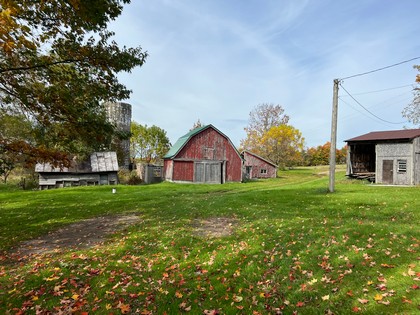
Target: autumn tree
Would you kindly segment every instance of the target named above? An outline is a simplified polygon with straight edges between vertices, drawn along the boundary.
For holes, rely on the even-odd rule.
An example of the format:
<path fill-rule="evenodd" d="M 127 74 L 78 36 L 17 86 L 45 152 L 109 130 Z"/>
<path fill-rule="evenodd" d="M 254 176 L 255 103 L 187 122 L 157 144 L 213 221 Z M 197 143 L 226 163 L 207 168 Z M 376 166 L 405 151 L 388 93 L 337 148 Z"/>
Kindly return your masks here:
<path fill-rule="evenodd" d="M 261 140 L 265 133 L 267 133 L 272 127 L 276 127 L 287 124 L 289 120 L 289 116 L 286 115 L 282 106 L 272 104 L 264 103 L 256 106 L 249 114 L 248 126 L 244 128 L 246 133 L 246 137 L 240 144 L 241 149 L 251 151 L 264 157 L 267 157 L 267 152 L 261 144 Z"/>
<path fill-rule="evenodd" d="M 311 166 L 324 165 L 329 165 L 330 149 L 331 145 L 330 142 L 326 142 L 325 144 L 314 147 L 308 148 L 305 153 L 305 165 Z M 340 149 L 336 149 L 336 164 L 342 164 L 346 163 L 347 151 L 347 146 Z"/>
<path fill-rule="evenodd" d="M 200 120 L 199 118 L 193 125 L 191 129 L 189 130 L 191 131 L 195 129 L 203 127 L 204 125 Z"/>
<path fill-rule="evenodd" d="M 28 157 L 30 161 L 68 162 L 67 153 L 99 148 L 109 140 L 115 129 L 107 120 L 101 102 L 106 101 L 115 101 L 127 99 L 131 92 L 116 79 L 119 72 L 129 72 L 135 67 L 143 64 L 147 55 L 140 47 L 134 48 L 119 47 L 112 39 L 113 33 L 107 29 L 108 23 L 120 16 L 124 4 L 128 4 L 131 0 L 0 0 L 0 109 L 22 113 L 37 126 L 36 138 L 33 142 L 10 138 L 0 130 L 0 145 L 5 152 L 18 151 Z"/>
<path fill-rule="evenodd" d="M 148 163 L 152 161 L 156 162 L 157 161 L 163 158 L 163 157 L 168 151 L 170 147 L 170 142 L 166 134 L 166 131 L 154 125 L 150 127 L 146 125 L 142 125 L 132 121 L 131 126 L 131 133 L 132 135 L 130 141 L 131 155 L 140 161 L 144 161 Z"/>
<path fill-rule="evenodd" d="M 30 121 L 27 120 L 25 116 L 17 113 L 9 113 L 2 109 L 0 109 L 0 118 L 1 134 L 5 136 L 9 139 L 13 139 L 17 143 L 22 142 L 29 143 L 34 141 L 33 132 L 34 131 L 33 126 Z M 8 177 L 13 170 L 24 162 L 24 158 L 18 147 L 14 151 L 8 150 L 0 143 L 0 174 L 3 178 L 4 183 L 6 183 Z"/>
<path fill-rule="evenodd" d="M 302 162 L 302 152 L 304 148 L 304 138 L 299 130 L 291 126 L 284 124 L 279 124 L 281 125 L 271 127 L 263 136 L 261 139 L 261 145 L 264 149 L 265 153 L 264 157 L 265 157 L 272 161 L 281 168 L 289 167 L 301 164 Z"/>
<path fill-rule="evenodd" d="M 415 125 L 420 125 L 420 74 L 417 74 L 416 79 L 417 87 L 414 88 L 414 96 L 412 102 L 406 107 L 404 109 L 402 113 L 405 118 L 409 121 Z M 418 65 L 413 67 L 416 68 L 420 73 L 420 66 Z"/>

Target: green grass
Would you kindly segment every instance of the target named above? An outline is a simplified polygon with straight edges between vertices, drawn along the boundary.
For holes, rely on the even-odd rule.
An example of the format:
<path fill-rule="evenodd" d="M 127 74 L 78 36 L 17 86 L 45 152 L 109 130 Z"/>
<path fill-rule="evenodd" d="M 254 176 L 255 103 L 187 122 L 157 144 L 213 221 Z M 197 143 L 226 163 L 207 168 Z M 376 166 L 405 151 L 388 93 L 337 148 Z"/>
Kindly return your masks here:
<path fill-rule="evenodd" d="M 16 314 L 23 310 L 30 314 L 37 312 L 107 314 L 133 313 L 166 314 L 186 313 L 201 314 L 206 311 L 217 310 L 219 314 L 274 314 L 278 313 L 321 314 L 331 312 L 335 314 L 413 314 L 418 312 L 420 303 L 419 233 L 420 211 L 420 187 L 383 187 L 346 179 L 342 173 L 337 174 L 335 194 L 327 193 L 328 179 L 323 169 L 304 168 L 281 172 L 278 179 L 218 185 L 189 185 L 165 183 L 146 186 L 117 186 L 117 193 L 112 195 L 110 186 L 70 188 L 46 191 L 19 191 L 0 185 L 0 247 L 2 254 L 0 274 L 0 313 Z M 21 242 L 47 233 L 69 223 L 101 215 L 135 213 L 142 219 L 139 223 L 117 234 L 111 235 L 105 245 L 91 249 L 44 255 L 20 262 L 12 261 L 9 256 L 10 250 Z M 195 220 L 224 217 L 233 218 L 234 233 L 230 236 L 214 238 L 199 236 L 195 229 Z"/>

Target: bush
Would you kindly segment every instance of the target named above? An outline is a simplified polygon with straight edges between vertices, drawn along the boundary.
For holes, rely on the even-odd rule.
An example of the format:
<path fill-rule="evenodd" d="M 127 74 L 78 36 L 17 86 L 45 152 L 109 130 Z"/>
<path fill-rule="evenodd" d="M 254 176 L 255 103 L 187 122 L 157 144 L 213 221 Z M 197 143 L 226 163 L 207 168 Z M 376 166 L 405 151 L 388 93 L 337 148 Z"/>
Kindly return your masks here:
<path fill-rule="evenodd" d="M 122 170 L 120 170 L 118 174 L 119 182 L 120 184 L 127 185 L 138 185 L 142 183 L 142 182 L 141 178 L 137 175 L 136 171 Z"/>

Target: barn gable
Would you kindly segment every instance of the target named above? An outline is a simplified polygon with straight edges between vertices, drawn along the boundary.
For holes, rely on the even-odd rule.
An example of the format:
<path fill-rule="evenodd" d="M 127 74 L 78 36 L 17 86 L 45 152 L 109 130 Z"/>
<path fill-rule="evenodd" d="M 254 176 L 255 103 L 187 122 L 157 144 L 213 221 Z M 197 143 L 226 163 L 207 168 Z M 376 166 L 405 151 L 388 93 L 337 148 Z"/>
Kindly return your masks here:
<path fill-rule="evenodd" d="M 242 180 L 242 157 L 234 146 L 229 138 L 212 125 L 207 125 L 193 130 L 178 139 L 169 151 L 164 158 L 164 166 L 165 178 L 170 181 L 183 182 L 208 183 L 221 183 Z"/>
<path fill-rule="evenodd" d="M 370 133 L 346 140 L 348 145 L 347 168 L 347 175 L 351 177 L 360 178 L 364 178 L 383 184 L 406 185 L 415 185 L 420 184 L 420 129 L 408 129 L 406 130 L 382 131 Z"/>

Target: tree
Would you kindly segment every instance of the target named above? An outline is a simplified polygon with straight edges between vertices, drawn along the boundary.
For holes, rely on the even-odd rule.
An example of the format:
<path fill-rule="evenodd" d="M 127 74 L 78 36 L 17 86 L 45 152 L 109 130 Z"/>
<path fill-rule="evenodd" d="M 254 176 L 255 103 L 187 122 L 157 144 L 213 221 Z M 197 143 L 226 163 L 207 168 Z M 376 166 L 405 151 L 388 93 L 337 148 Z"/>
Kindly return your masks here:
<path fill-rule="evenodd" d="M 191 131 L 195 129 L 203 127 L 204 125 L 200 120 L 199 118 L 194 124 L 190 130 Z"/>
<path fill-rule="evenodd" d="M 420 74 L 417 74 L 416 78 L 416 82 L 418 85 L 414 90 L 414 97 L 412 102 L 405 108 L 404 109 L 402 113 L 403 117 L 407 118 L 408 121 L 416 125 L 420 125 Z M 416 68 L 419 72 L 420 70 L 420 65 L 417 65 L 413 67 Z"/>
<path fill-rule="evenodd" d="M 282 124 L 280 125 L 271 127 L 263 136 L 261 140 L 261 146 L 264 147 L 265 153 L 265 157 L 272 161 L 279 166 L 279 168 L 291 167 L 302 163 L 302 153 L 304 146 L 304 138 L 299 130 L 289 125 Z"/>
<path fill-rule="evenodd" d="M 30 121 L 29 121 L 22 115 L 16 113 L 14 114 L 10 112 L 9 113 L 4 110 L 0 109 L 0 118 L 1 134 L 9 139 L 13 139 L 16 143 L 23 142 L 29 142 L 29 143 L 33 141 L 33 127 Z M 13 151 L 7 150 L 4 145 L 0 144 L 0 174 L 3 178 L 4 183 L 6 183 L 7 179 L 10 174 L 18 165 L 23 163 L 23 158 L 21 153 L 17 150 Z"/>
<path fill-rule="evenodd" d="M 320 145 L 316 147 L 312 147 L 307 149 L 305 153 L 305 165 L 311 166 L 324 165 L 329 165 L 330 148 L 331 146 L 330 142 L 326 142 L 324 145 Z M 347 146 L 345 146 L 341 149 L 336 149 L 336 164 L 342 164 L 346 163 L 347 151 Z"/>
<path fill-rule="evenodd" d="M 107 30 L 107 24 L 121 14 L 124 4 L 128 4 L 131 0 L 91 0 L 87 1 L 73 0 L 0 0 L 0 108 L 11 109 L 24 113 L 37 126 L 36 141 L 32 143 L 26 141 L 17 142 L 0 133 L 0 143 L 6 152 L 18 148 L 21 153 L 32 157 L 34 161 L 42 160 L 56 163 L 60 161 L 69 164 L 68 153 L 76 151 L 87 151 L 87 148 L 96 149 L 107 143 L 114 132 L 114 128 L 107 120 L 101 102 L 127 99 L 131 92 L 117 80 L 117 74 L 122 71 L 129 72 L 135 67 L 143 64 L 147 56 L 140 48 L 121 48 L 111 39 L 114 34 Z"/>
<path fill-rule="evenodd" d="M 154 125 L 150 127 L 146 125 L 142 125 L 135 122 L 131 122 L 131 134 L 132 134 L 130 143 L 131 151 L 132 156 L 133 156 L 141 161 L 149 162 L 153 161 L 155 162 L 163 158 L 163 157 L 168 151 L 170 147 L 170 142 L 164 130 Z"/>
<path fill-rule="evenodd" d="M 265 133 L 266 133 L 273 127 L 277 127 L 281 125 L 286 125 L 289 120 L 289 116 L 285 115 L 282 106 L 278 105 L 264 103 L 255 107 L 249 114 L 248 126 L 244 128 L 246 134 L 246 138 L 241 141 L 240 145 L 242 149 L 251 151 L 264 157 L 267 153 L 265 149 L 261 145 L 261 140 Z"/>

